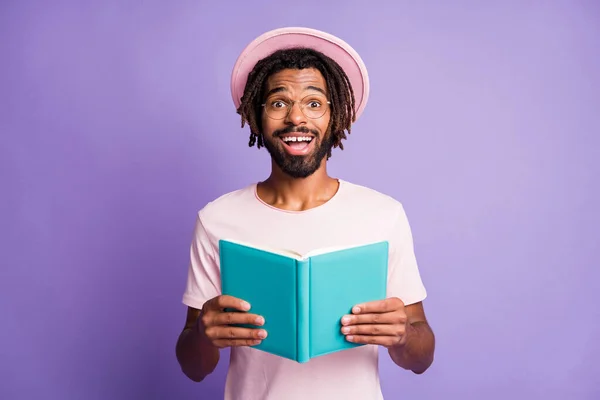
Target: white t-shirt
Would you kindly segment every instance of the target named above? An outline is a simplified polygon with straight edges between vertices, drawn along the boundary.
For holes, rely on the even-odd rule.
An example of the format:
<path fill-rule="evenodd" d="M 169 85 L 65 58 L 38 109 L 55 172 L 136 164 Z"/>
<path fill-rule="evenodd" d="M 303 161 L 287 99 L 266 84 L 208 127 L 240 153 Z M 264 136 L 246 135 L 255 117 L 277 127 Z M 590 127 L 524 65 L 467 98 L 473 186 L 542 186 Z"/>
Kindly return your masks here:
<path fill-rule="evenodd" d="M 412 236 L 408 221 L 401 203 L 386 195 L 365 187 L 339 180 L 340 185 L 335 195 L 323 205 L 304 211 L 295 212 L 277 209 L 264 202 L 257 196 L 256 183 L 226 194 L 206 205 L 198 214 L 191 250 L 191 259 L 183 304 L 200 309 L 207 300 L 221 294 L 218 242 L 221 238 L 246 242 L 269 247 L 288 249 L 303 253 L 321 247 L 345 246 L 388 239 L 390 247 L 387 297 L 398 297 L 407 305 L 421 301 L 427 296 L 420 276 L 413 248 Z M 383 400 L 379 382 L 377 346 L 368 345 L 318 357 L 303 365 L 250 347 L 232 347 L 225 389 L 225 400 L 321 400 L 342 399 Z"/>

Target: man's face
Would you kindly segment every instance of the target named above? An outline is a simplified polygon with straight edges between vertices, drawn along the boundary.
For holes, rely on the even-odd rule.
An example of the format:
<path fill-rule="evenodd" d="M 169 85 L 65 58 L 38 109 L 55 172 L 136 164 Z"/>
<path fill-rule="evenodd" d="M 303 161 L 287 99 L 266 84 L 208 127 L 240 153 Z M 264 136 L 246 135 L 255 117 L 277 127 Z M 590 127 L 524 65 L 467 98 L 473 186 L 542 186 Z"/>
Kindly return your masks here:
<path fill-rule="evenodd" d="M 311 68 L 299 70 L 295 69 L 286 69 L 274 74 L 268 78 L 266 92 L 262 114 L 262 125 L 264 144 L 266 148 L 275 162 L 283 172 L 294 178 L 304 178 L 313 174 L 320 166 L 333 144 L 332 137 L 328 129 L 331 114 L 326 83 L 320 71 Z"/>

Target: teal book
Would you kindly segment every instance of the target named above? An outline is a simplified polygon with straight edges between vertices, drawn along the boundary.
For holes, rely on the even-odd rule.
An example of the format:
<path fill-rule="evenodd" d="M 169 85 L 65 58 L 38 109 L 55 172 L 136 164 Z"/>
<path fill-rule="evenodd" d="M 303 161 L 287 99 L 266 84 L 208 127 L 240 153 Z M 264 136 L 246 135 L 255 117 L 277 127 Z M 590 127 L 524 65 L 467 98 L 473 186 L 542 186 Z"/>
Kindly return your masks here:
<path fill-rule="evenodd" d="M 253 347 L 303 364 L 313 358 L 363 345 L 347 341 L 341 330 L 341 317 L 350 313 L 353 306 L 360 303 L 384 299 L 386 295 L 388 263 L 388 242 L 384 241 L 341 248 L 316 250 L 303 255 L 290 251 L 269 249 L 221 239 L 219 245 L 222 293 L 242 299 L 252 304 L 249 313 L 262 315 L 266 323 L 261 327 L 267 331 L 267 337 L 260 344 Z M 260 328 L 251 324 L 247 327 Z"/>

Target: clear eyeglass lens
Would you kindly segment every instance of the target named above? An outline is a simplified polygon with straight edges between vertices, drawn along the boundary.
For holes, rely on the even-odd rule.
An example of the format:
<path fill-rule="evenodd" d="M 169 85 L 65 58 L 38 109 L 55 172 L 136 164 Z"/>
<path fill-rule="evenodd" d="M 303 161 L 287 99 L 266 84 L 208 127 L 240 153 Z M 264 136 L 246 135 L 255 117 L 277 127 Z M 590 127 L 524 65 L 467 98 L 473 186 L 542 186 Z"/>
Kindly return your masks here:
<path fill-rule="evenodd" d="M 306 117 L 313 119 L 320 118 L 326 112 L 328 104 L 325 99 L 311 97 L 303 99 L 300 102 L 301 109 Z M 294 103 L 294 101 L 282 99 L 269 99 L 265 104 L 266 111 L 269 117 L 276 119 L 282 119 L 286 117 Z"/>

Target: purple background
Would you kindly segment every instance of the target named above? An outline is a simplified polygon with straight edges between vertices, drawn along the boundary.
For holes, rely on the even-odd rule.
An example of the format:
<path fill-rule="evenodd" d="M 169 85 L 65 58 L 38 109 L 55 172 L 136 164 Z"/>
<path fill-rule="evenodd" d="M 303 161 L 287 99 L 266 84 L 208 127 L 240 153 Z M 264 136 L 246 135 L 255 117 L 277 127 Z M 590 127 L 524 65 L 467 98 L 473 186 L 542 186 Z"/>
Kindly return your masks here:
<path fill-rule="evenodd" d="M 185 307 L 180 303 L 187 270 L 189 245 L 196 211 L 214 197 L 265 177 L 269 170 L 268 153 L 247 148 L 248 129 L 241 130 L 229 93 L 230 70 L 243 46 L 266 30 L 287 25 L 308 25 L 343 37 L 362 54 L 372 77 L 371 100 L 362 119 L 356 124 L 343 152 L 336 151 L 329 167 L 333 175 L 386 192 L 403 201 L 413 227 L 417 254 L 429 295 L 425 308 L 437 335 L 437 359 L 427 374 L 418 377 L 395 367 L 385 355 L 381 361 L 382 386 L 387 399 L 600 399 L 598 282 L 599 212 L 600 8 L 593 2 L 396 2 L 381 7 L 356 1 L 314 2 L 204 2 L 194 1 L 3 2 L 0 6 L 0 225 L 1 266 L 0 275 L 0 399 L 221 399 L 228 355 L 227 351 L 215 374 L 196 385 L 181 374 L 174 355 L 175 341 L 184 323 Z"/>

